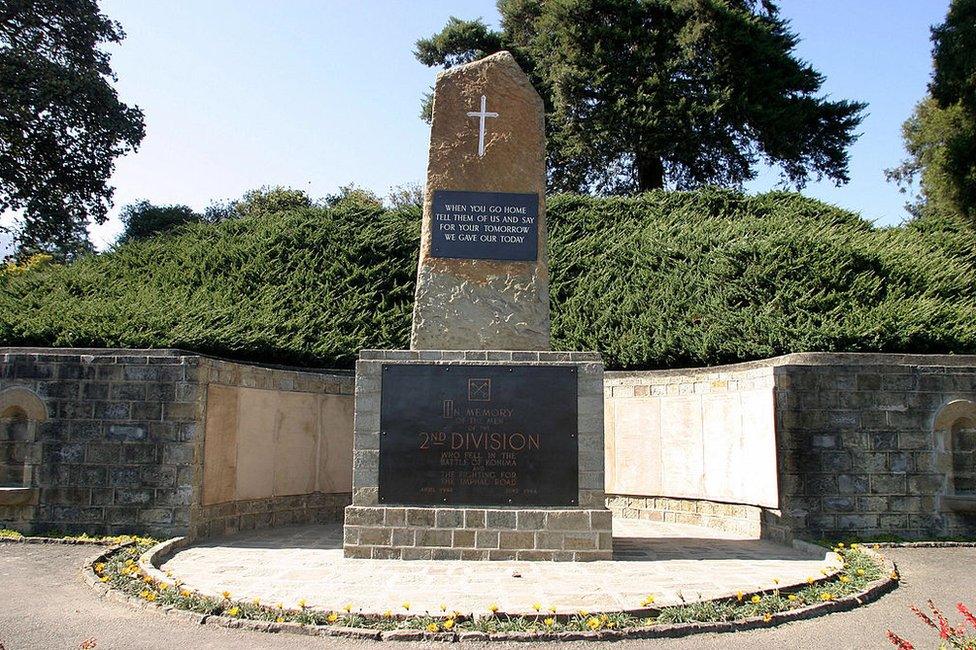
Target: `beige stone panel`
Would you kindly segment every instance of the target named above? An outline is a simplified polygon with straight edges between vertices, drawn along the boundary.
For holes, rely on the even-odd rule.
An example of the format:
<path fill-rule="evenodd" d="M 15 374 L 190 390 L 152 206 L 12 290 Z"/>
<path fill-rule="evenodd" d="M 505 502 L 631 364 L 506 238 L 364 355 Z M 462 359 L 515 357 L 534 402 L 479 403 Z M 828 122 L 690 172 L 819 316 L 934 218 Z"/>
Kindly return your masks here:
<path fill-rule="evenodd" d="M 696 395 L 687 397 L 670 397 L 662 400 L 661 417 L 661 451 L 662 493 L 669 496 L 695 498 L 700 495 L 704 487 L 703 474 L 702 425 L 700 400 Z"/>
<path fill-rule="evenodd" d="M 544 106 L 540 97 L 509 52 L 499 52 L 483 59 L 439 73 L 434 91 L 423 223 L 411 339 L 411 349 L 463 349 L 548 350 L 550 331 L 545 200 Z M 484 192 L 533 193 L 539 196 L 537 261 L 531 262 L 435 258 L 430 255 L 433 194 L 438 190 Z M 484 155 L 479 155 L 479 120 L 467 114 L 480 109 L 482 95 L 486 98 L 487 110 L 498 114 L 485 120 Z"/>
<path fill-rule="evenodd" d="M 745 453 L 743 437 L 740 399 L 737 393 L 720 393 L 702 395 L 702 434 L 704 461 L 704 489 L 701 496 L 705 499 L 736 502 L 742 499 L 743 477 L 751 473 L 751 463 Z"/>
<path fill-rule="evenodd" d="M 276 434 L 279 395 L 278 391 L 248 388 L 240 388 L 238 419 L 237 485 L 236 498 L 240 500 L 272 497 L 274 493 Z"/>
<path fill-rule="evenodd" d="M 237 468 L 238 388 L 211 384 L 207 388 L 207 406 L 204 438 L 204 463 L 202 497 L 203 505 L 233 501 L 235 497 Z"/>
<path fill-rule="evenodd" d="M 616 438 L 615 411 L 615 400 L 611 398 L 604 398 L 604 485 L 605 493 L 609 494 L 615 492 L 614 488 L 616 481 L 616 462 L 615 458 Z"/>
<path fill-rule="evenodd" d="M 353 418 L 354 414 L 354 399 L 352 395 L 319 395 L 320 414 L 318 419 L 319 439 L 317 490 L 326 493 L 341 493 L 350 492 L 352 487 Z"/>
<path fill-rule="evenodd" d="M 772 388 L 741 392 L 743 443 L 743 456 L 748 459 L 748 466 L 738 475 L 743 496 L 741 502 L 773 508 L 779 508 L 776 447 L 775 418 L 775 400 Z"/>
<path fill-rule="evenodd" d="M 317 466 L 317 448 L 319 409 L 317 395 L 312 393 L 290 392 L 278 392 L 278 396 L 274 459 L 274 495 L 279 496 L 312 493 L 315 489 Z"/>
<path fill-rule="evenodd" d="M 612 460 L 615 467 L 615 480 L 610 493 L 637 495 L 661 495 L 662 484 L 661 398 L 648 398 L 644 399 L 615 399 L 615 450 Z"/>

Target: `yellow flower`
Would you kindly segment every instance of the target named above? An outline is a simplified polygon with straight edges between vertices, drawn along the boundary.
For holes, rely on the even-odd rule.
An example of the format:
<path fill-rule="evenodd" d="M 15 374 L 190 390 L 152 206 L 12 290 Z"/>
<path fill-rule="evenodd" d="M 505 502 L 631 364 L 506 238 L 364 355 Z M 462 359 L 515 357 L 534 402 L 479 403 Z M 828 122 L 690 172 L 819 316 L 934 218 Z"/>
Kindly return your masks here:
<path fill-rule="evenodd" d="M 549 617 L 544 619 L 544 623 L 547 627 L 551 627 L 555 624 L 555 619 L 551 617 Z"/>
<path fill-rule="evenodd" d="M 741 602 L 743 598 L 743 593 L 740 591 L 739 590 L 736 594 L 737 601 Z"/>
<path fill-rule="evenodd" d="M 880 548 L 879 544 L 874 544 L 872 548 L 877 551 L 877 550 L 881 549 Z"/>
<path fill-rule="evenodd" d="M 556 607 L 552 606 L 551 605 L 548 609 L 549 612 L 554 614 L 556 611 Z"/>
<path fill-rule="evenodd" d="M 227 600 L 229 600 L 231 597 L 231 593 L 228 591 L 223 591 L 222 593 L 222 597 Z"/>
<path fill-rule="evenodd" d="M 532 604 L 532 609 L 533 607 L 534 611 L 539 612 L 541 609 L 541 604 L 537 602 L 536 602 Z"/>
<path fill-rule="evenodd" d="M 160 584 L 159 582 L 158 588 L 162 591 L 167 591 L 169 587 L 170 586 L 166 583 L 161 582 Z"/>
<path fill-rule="evenodd" d="M 654 603 L 655 599 L 653 595 L 646 595 L 642 602 L 642 606 L 648 606 Z"/>
<path fill-rule="evenodd" d="M 791 595 L 788 595 L 788 600 L 791 601 L 795 601 L 797 600 L 797 596 L 793 594 L 789 594 Z"/>
<path fill-rule="evenodd" d="M 184 589 L 180 591 L 180 596 L 185 598 L 190 596 L 191 592 L 188 590 Z"/>
<path fill-rule="evenodd" d="M 779 580 L 778 578 L 775 578 L 771 581 L 773 581 L 773 583 L 778 585 L 780 581 Z"/>
<path fill-rule="evenodd" d="M 492 603 L 488 606 L 487 610 L 494 614 L 497 612 L 499 608 L 497 604 L 496 603 Z"/>
<path fill-rule="evenodd" d="M 391 610 L 387 609 L 383 614 L 383 617 L 386 618 L 392 618 L 392 614 Z"/>
<path fill-rule="evenodd" d="M 228 615 L 232 617 L 237 617 L 240 611 L 239 608 L 236 606 L 231 608 L 228 611 Z"/>
<path fill-rule="evenodd" d="M 447 608 L 447 606 L 443 603 L 442 602 L 439 606 L 441 612 L 445 612 Z"/>
<path fill-rule="evenodd" d="M 453 618 L 449 618 L 444 621 L 443 626 L 444 630 L 449 630 L 453 628 L 455 622 Z"/>
<path fill-rule="evenodd" d="M 850 582 L 850 578 L 845 575 L 843 575 L 839 577 L 839 581 L 842 583 L 846 583 Z"/>
<path fill-rule="evenodd" d="M 852 550 L 856 550 L 859 548 L 859 544 L 857 543 L 853 543 L 849 546 Z"/>
<path fill-rule="evenodd" d="M 807 584 L 811 584 L 814 582 L 814 578 L 812 577 L 808 577 L 806 580 Z"/>
<path fill-rule="evenodd" d="M 131 566 L 134 565 L 134 560 L 130 559 L 127 559 L 124 564 L 127 566 Z"/>
<path fill-rule="evenodd" d="M 838 542 L 837 546 L 840 548 L 844 548 L 845 544 L 842 542 Z"/>
<path fill-rule="evenodd" d="M 344 605 L 343 610 L 347 613 L 351 612 L 352 607 L 353 607 L 351 603 L 346 603 L 348 604 Z"/>
<path fill-rule="evenodd" d="M 856 573 L 859 576 L 863 576 L 865 575 L 865 571 L 862 569 L 858 569 L 857 568 Z"/>
<path fill-rule="evenodd" d="M 587 611 L 585 610 L 579 610 L 578 614 L 579 614 L 580 617 L 585 618 L 589 615 Z"/>
<path fill-rule="evenodd" d="M 772 618 L 772 616 L 770 613 L 766 613 L 763 617 L 764 622 L 770 622 Z"/>
<path fill-rule="evenodd" d="M 586 622 L 587 627 L 594 631 L 600 629 L 603 624 L 599 618 L 595 617 L 589 617 Z"/>
<path fill-rule="evenodd" d="M 255 598 L 252 600 L 252 604 L 256 606 L 259 606 L 260 604 L 260 600 L 259 598 Z"/>
<path fill-rule="evenodd" d="M 408 611 L 410 610 L 410 603 L 407 601 L 402 604 L 402 608 Z"/>
<path fill-rule="evenodd" d="M 431 633 L 435 633 L 438 632 L 439 628 L 437 624 L 435 623 L 429 623 L 426 627 L 427 632 Z"/>
<path fill-rule="evenodd" d="M 821 600 L 825 601 L 829 601 L 833 599 L 835 597 L 829 592 L 825 592 L 820 596 Z"/>
<path fill-rule="evenodd" d="M 305 599 L 303 598 L 298 601 L 298 605 L 300 609 L 305 609 L 306 605 L 307 604 Z"/>
<path fill-rule="evenodd" d="M 153 580 L 152 577 L 148 576 L 146 576 L 143 578 L 143 582 L 146 584 L 152 584 Z"/>
<path fill-rule="evenodd" d="M 99 581 L 104 583 L 109 581 L 109 576 L 102 576 L 98 579 L 101 580 Z"/>
<path fill-rule="evenodd" d="M 893 580 L 899 580 L 899 575 L 897 571 L 893 571 L 890 575 L 890 578 Z"/>
<path fill-rule="evenodd" d="M 761 600 L 760 596 L 754 594 L 751 598 L 751 602 L 754 604 L 758 604 Z"/>
<path fill-rule="evenodd" d="M 280 602 L 279 602 L 275 604 L 275 608 L 279 610 L 283 609 L 283 604 Z"/>
<path fill-rule="evenodd" d="M 337 621 L 338 619 L 338 615 L 334 612 L 333 612 L 328 615 L 327 620 L 329 623 L 333 623 Z"/>
<path fill-rule="evenodd" d="M 279 623 L 283 623 L 285 619 L 283 617 L 279 616 L 277 618 L 276 616 L 275 622 Z"/>
<path fill-rule="evenodd" d="M 105 566 L 105 563 L 103 562 L 99 562 L 94 564 L 94 570 L 96 573 L 100 573 L 104 570 Z"/>

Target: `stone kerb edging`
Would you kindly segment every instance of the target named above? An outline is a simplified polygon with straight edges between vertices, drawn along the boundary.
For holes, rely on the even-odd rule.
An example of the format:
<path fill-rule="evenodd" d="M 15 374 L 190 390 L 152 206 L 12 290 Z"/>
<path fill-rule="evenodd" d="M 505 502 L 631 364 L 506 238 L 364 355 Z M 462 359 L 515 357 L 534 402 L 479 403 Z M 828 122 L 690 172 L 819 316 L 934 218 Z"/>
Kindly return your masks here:
<path fill-rule="evenodd" d="M 52 537 L 38 537 L 24 536 L 22 537 L 0 537 L 0 543 L 44 544 L 83 545 L 113 546 L 112 551 L 126 545 L 131 542 L 119 544 L 107 539 L 60 538 Z"/>
<path fill-rule="evenodd" d="M 477 631 L 441 632 L 431 633 L 416 629 L 379 630 L 326 625 L 305 625 L 293 622 L 270 622 L 196 613 L 130 596 L 101 582 L 95 573 L 94 566 L 115 551 L 134 542 L 112 545 L 87 559 L 82 570 L 85 580 L 99 596 L 121 603 L 171 616 L 187 622 L 264 632 L 395 641 L 550 641 L 676 638 L 701 633 L 735 632 L 774 626 L 788 622 L 813 618 L 835 612 L 846 611 L 874 601 L 898 586 L 897 567 L 893 561 L 873 550 L 862 548 L 863 552 L 874 558 L 882 567 L 882 577 L 870 583 L 860 592 L 829 601 L 817 603 L 795 609 L 773 613 L 767 618 L 757 616 L 728 622 L 699 622 L 657 625 L 617 630 L 538 632 L 506 632 L 488 633 Z M 186 538 L 173 538 L 156 545 L 141 556 L 138 562 L 140 569 L 155 580 L 174 586 L 175 581 L 157 568 L 163 559 L 189 543 Z M 629 614 L 645 616 L 658 611 L 652 608 L 625 611 Z"/>

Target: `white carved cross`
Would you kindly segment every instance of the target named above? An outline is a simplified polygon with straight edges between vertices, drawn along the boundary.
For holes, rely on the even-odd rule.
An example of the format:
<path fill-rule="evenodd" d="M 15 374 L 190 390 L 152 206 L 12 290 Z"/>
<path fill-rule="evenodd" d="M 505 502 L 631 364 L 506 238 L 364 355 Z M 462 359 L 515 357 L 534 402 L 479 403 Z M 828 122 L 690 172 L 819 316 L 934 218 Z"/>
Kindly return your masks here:
<path fill-rule="evenodd" d="M 479 157 L 484 157 L 485 119 L 489 117 L 498 117 L 498 112 L 490 112 L 486 111 L 486 95 L 481 95 L 481 102 L 480 111 L 472 112 L 467 112 L 467 116 L 472 117 L 478 117 L 480 121 L 479 126 L 479 148 L 478 153 Z"/>

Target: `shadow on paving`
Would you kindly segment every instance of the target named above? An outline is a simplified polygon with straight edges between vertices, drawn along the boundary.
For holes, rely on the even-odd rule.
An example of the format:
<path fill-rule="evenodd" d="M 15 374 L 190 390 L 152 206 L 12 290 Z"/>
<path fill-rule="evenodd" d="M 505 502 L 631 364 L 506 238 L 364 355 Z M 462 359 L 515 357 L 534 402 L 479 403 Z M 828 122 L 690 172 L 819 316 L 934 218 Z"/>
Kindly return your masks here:
<path fill-rule="evenodd" d="M 785 560 L 809 559 L 811 555 L 790 547 L 765 540 L 751 539 L 722 539 L 687 537 L 664 537 L 658 538 L 636 537 L 615 537 L 613 541 L 613 558 L 620 561 L 687 560 L 722 560 L 726 559 Z"/>

